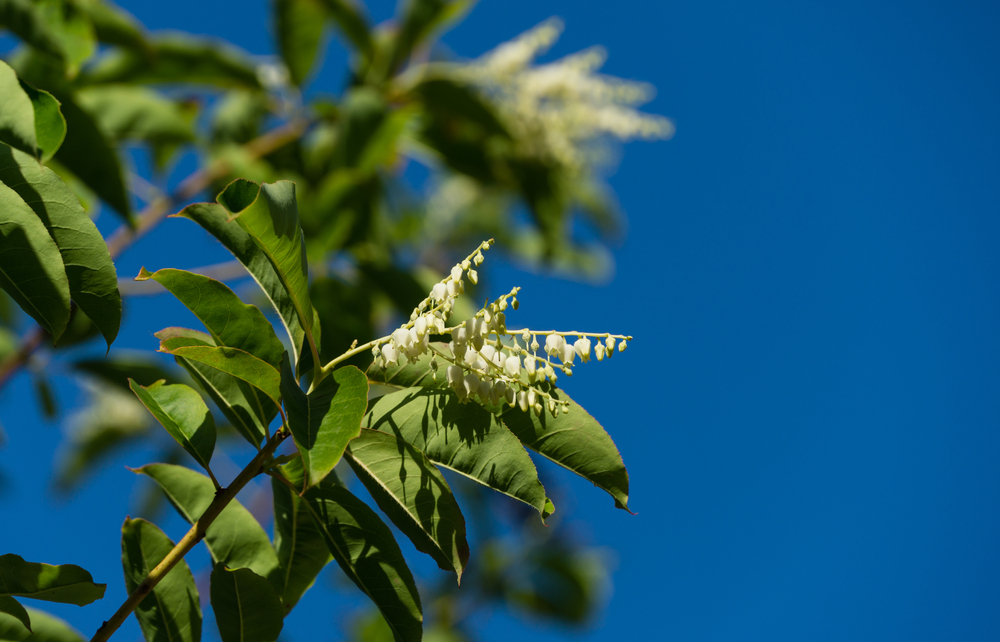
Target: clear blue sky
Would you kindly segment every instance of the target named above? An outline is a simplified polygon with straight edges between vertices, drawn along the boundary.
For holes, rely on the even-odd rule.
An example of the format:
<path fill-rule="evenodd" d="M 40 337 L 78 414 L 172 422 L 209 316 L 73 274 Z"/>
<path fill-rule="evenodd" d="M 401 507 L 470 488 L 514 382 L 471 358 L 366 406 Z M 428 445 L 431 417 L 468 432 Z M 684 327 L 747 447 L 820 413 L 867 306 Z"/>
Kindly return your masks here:
<path fill-rule="evenodd" d="M 632 349 L 611 361 L 579 369 L 567 389 L 609 428 L 631 472 L 633 517 L 614 509 L 609 498 L 585 482 L 570 483 L 575 499 L 567 508 L 593 543 L 616 551 L 613 597 L 599 622 L 582 633 L 530 626 L 499 612 L 477 627 L 482 641 L 605 640 L 614 635 L 643 640 L 997 640 L 1000 632 L 1000 137 L 1000 13 L 986 2 L 698 2 L 694 3 L 485 0 L 445 42 L 458 54 L 475 55 L 554 14 L 567 20 L 556 57 L 600 42 L 610 50 L 607 72 L 653 82 L 660 92 L 648 109 L 674 119 L 678 131 L 672 142 L 629 145 L 611 182 L 629 219 L 630 234 L 616 253 L 618 272 L 609 286 L 598 288 L 501 269 L 496 286 L 524 285 L 521 318 L 533 326 L 633 333 Z M 0 458 L 14 485 L 0 499 L 5 521 L 30 517 L 29 528 L 3 527 L 0 548 L 25 555 L 58 545 L 63 562 L 80 563 L 109 584 L 108 599 L 89 608 L 59 610 L 89 635 L 123 598 L 118 533 L 135 480 L 120 464 L 145 464 L 141 452 L 116 461 L 73 503 L 54 503 L 45 487 L 58 427 L 45 427 L 22 400 L 31 390 L 23 376 L 0 397 L 0 418 L 11 438 Z M 124 2 L 148 26 L 217 34 L 259 55 L 274 51 L 265 23 L 266 2 Z M 134 311 L 117 346 L 153 349 L 152 330 L 183 320 L 168 301 L 151 301 L 149 311 Z M 123 258 L 119 271 L 208 263 L 194 241 L 189 255 L 141 244 Z M 314 639 L 335 639 L 339 604 L 327 597 L 324 628 Z M 376 20 L 390 16 L 392 3 L 380 2 L 370 8 Z M 305 628 L 289 625 L 289 640 L 311 639 Z M 334 45 L 327 60 L 337 69 L 344 54 Z M 333 74 L 318 81 L 334 92 L 339 82 Z M 166 522 L 169 535 L 180 537 L 180 522 Z M 122 640 L 139 636 L 133 622 Z"/>

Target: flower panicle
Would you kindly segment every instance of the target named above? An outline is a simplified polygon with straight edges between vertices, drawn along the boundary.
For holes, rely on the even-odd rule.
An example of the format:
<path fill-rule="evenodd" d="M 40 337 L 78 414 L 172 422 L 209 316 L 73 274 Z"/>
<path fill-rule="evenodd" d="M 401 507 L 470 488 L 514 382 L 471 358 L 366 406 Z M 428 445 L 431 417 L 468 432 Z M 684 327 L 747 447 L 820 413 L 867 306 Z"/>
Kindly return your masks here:
<path fill-rule="evenodd" d="M 540 415 L 546 410 L 554 415 L 569 412 L 569 403 L 558 399 L 540 386 L 547 381 L 554 387 L 560 374 L 572 377 L 575 360 L 588 363 L 592 353 L 598 362 L 625 350 L 633 337 L 608 333 L 522 329 L 508 330 L 506 318 L 507 310 L 518 310 L 520 287 L 515 287 L 492 302 L 488 300 L 474 316 L 453 327 L 447 327 L 446 322 L 454 308 L 454 300 L 464 291 L 463 277 L 475 283 L 479 280 L 475 268 L 483 263 L 483 254 L 493 243 L 492 239 L 483 243 L 467 258 L 453 267 L 449 275 L 433 286 L 430 295 L 415 308 L 409 320 L 388 336 L 376 342 L 373 348 L 374 367 L 383 368 L 419 359 L 424 354 L 431 353 L 429 366 L 436 379 L 440 360 L 447 364 L 445 371 L 446 381 L 463 403 L 477 399 L 484 405 L 496 407 L 504 404 Z M 450 335 L 447 352 L 429 343 L 430 334 Z"/>

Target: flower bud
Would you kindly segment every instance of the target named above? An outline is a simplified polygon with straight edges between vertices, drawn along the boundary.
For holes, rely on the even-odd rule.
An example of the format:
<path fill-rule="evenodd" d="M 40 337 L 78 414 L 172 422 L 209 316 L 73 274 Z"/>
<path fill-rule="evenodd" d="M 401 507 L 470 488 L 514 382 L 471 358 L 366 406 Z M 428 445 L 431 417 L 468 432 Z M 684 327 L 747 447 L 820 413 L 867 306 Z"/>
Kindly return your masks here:
<path fill-rule="evenodd" d="M 612 336 L 608 336 L 605 341 L 607 349 L 607 356 L 610 357 L 613 355 L 615 347 L 615 340 Z"/>
<path fill-rule="evenodd" d="M 572 365 L 576 356 L 576 352 L 572 344 L 567 342 L 563 344 L 561 353 L 560 357 L 562 361 L 565 365 Z"/>
<path fill-rule="evenodd" d="M 474 264 L 478 267 L 480 265 L 484 262 L 484 257 L 482 253 L 478 251 L 477 252 L 473 259 Z"/>
<path fill-rule="evenodd" d="M 460 265 L 463 270 L 467 270 L 469 269 L 471 264 L 469 260 L 467 259 L 466 259 L 462 261 Z"/>
<path fill-rule="evenodd" d="M 514 407 L 516 403 L 517 394 L 513 387 L 507 387 L 504 393 L 504 397 L 506 401 L 510 407 Z"/>
<path fill-rule="evenodd" d="M 595 355 L 598 361 L 603 361 L 605 354 L 605 345 L 599 342 L 595 346 L 594 351 L 595 349 Z"/>
<path fill-rule="evenodd" d="M 468 277 L 470 281 L 474 284 L 478 284 L 478 274 L 476 270 L 474 270 L 470 269 L 468 273 Z"/>
<path fill-rule="evenodd" d="M 539 347 L 540 347 L 536 337 L 533 336 L 532 341 L 530 346 L 530 350 L 534 353 L 538 351 Z"/>
<path fill-rule="evenodd" d="M 517 298 L 513 296 L 511 303 L 511 307 L 516 311 L 519 307 L 519 303 Z"/>
<path fill-rule="evenodd" d="M 525 357 L 524 364 L 525 371 L 528 375 L 531 382 L 534 382 L 536 375 L 536 359 L 533 357 L 527 356 L 529 357 Z"/>
<path fill-rule="evenodd" d="M 529 408 L 528 399 L 528 392 L 522 391 L 517 394 L 517 402 L 518 406 L 523 412 L 527 412 Z"/>
<path fill-rule="evenodd" d="M 622 340 L 618 348 L 619 352 L 624 352 L 627 348 L 627 342 L 624 340 Z"/>
<path fill-rule="evenodd" d="M 455 265 L 451 270 L 450 274 L 453 281 L 457 282 L 461 280 L 463 272 L 463 269 L 461 265 Z"/>

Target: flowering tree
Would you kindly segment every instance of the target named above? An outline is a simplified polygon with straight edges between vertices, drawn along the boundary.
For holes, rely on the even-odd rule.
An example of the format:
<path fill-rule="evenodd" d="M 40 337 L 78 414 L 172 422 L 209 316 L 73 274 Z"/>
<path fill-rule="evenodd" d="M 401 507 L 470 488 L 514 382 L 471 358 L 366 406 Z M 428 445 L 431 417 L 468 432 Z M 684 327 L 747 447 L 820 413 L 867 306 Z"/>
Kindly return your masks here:
<path fill-rule="evenodd" d="M 134 471 L 151 480 L 192 528 L 175 543 L 150 520 L 126 518 L 122 530 L 122 561 L 128 597 L 92 638 L 105 641 L 134 613 L 147 640 L 200 640 L 202 629 L 201 599 L 184 555 L 203 541 L 211 554 L 209 599 L 222 640 L 276 640 L 297 602 L 331 560 L 373 602 L 387 635 L 399 641 L 421 640 L 424 608 L 413 576 L 384 518 L 355 496 L 343 476 L 353 475 L 383 514 L 422 552 L 460 581 L 471 554 L 463 511 L 441 468 L 519 501 L 546 519 L 555 511 L 526 448 L 595 483 L 627 511 L 628 477 L 617 449 L 600 424 L 556 385 L 579 366 L 624 352 L 631 338 L 622 334 L 516 328 L 517 288 L 495 297 L 483 282 L 485 254 L 495 242 L 517 260 L 593 276 L 603 268 L 604 248 L 574 242 L 569 223 L 580 214 L 609 237 L 618 219 L 598 171 L 613 140 L 669 136 L 669 122 L 633 109 L 651 95 L 646 86 L 596 74 L 604 55 L 596 49 L 540 66 L 533 59 L 556 40 L 561 25 L 551 20 L 473 61 L 440 60 L 434 55 L 433 38 L 463 14 L 465 1 L 413 0 L 388 24 L 371 26 L 361 8 L 346 0 L 276 0 L 274 7 L 280 60 L 255 60 L 231 46 L 182 34 L 152 35 L 121 9 L 99 0 L 0 0 L 0 23 L 23 41 L 0 68 L 0 286 L 24 314 L 8 306 L 0 332 L 0 385 L 27 368 L 47 412 L 58 413 L 43 365 L 67 347 L 99 342 L 109 355 L 74 360 L 72 366 L 90 379 L 91 405 L 75 413 L 77 427 L 56 483 L 69 490 L 111 451 L 138 440 L 166 440 L 163 460 Z M 24 607 L 23 598 L 87 605 L 103 597 L 105 587 L 77 565 L 48 565 L 43 554 L 0 550 L 0 639 L 75 640 L 80 636 L 52 616 Z M 168 214 L 190 220 L 230 252 L 231 262 L 186 270 L 166 267 L 119 281 L 114 261 L 137 238 L 152 231 Z M 152 287 L 167 290 L 196 316 L 204 330 L 169 326 L 155 333 L 163 357 L 122 353 L 110 348 L 120 329 L 123 301 Z M 339 97 L 305 91 L 326 32 L 332 29 L 353 48 L 350 84 Z M 270 475 L 273 494 L 273 534 L 236 499 L 248 481 Z M 255 452 L 235 479 L 220 479 L 211 468 L 214 453 L 242 438 Z M 499 591 L 569 619 L 582 617 L 538 592 Z M 122 171 L 123 146 L 148 153 L 153 168 L 147 177 Z M 432 178 L 419 190 L 402 173 L 409 159 L 429 166 Z M 172 169 L 179 154 L 196 151 L 200 168 L 179 182 Z M 121 227 L 105 239 L 91 220 L 104 209 L 121 218 Z M 243 298 L 222 282 L 248 275 L 256 284 Z M 469 289 L 487 302 L 477 309 L 461 296 Z M 560 552 L 531 562 L 549 570 Z M 531 216 L 522 223 L 514 214 L 523 205 Z M 217 194 L 213 202 L 191 202 L 205 194 Z M 502 572 L 485 584 L 503 586 Z"/>

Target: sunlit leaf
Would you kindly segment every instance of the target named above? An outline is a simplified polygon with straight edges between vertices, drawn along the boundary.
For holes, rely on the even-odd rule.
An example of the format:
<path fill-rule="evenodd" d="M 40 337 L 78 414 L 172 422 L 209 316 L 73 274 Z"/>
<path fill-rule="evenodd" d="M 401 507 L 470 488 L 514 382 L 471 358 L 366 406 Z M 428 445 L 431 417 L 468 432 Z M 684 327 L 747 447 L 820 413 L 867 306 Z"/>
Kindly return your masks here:
<path fill-rule="evenodd" d="M 63 142 L 66 132 L 66 122 L 60 109 L 60 103 L 50 93 L 38 89 L 22 80 L 20 84 L 22 89 L 31 101 L 34 112 L 34 125 L 39 156 L 42 161 L 48 161 L 55 153 Z"/>
<path fill-rule="evenodd" d="M 225 564 L 229 568 L 248 568 L 269 580 L 276 590 L 280 590 L 281 582 L 278 558 L 264 530 L 250 512 L 234 499 L 222 511 L 206 531 L 204 540 L 214 562 Z M 165 464 L 151 464 L 139 468 L 135 472 L 147 475 L 159 484 L 170 502 L 186 521 L 193 524 L 202 516 L 215 497 L 216 489 L 209 478 L 193 470 L 180 466 Z"/>
<path fill-rule="evenodd" d="M 329 473 L 340 459 L 349 442 L 358 436 L 367 404 L 368 385 L 364 373 L 352 366 L 339 368 L 323 379 L 315 389 L 307 395 L 299 387 L 287 361 L 283 362 L 281 387 L 290 429 L 303 461 L 308 486 L 316 485 Z"/>
<path fill-rule="evenodd" d="M 102 85 L 81 89 L 75 96 L 77 104 L 92 116 L 100 130 L 110 139 L 116 141 L 142 141 L 152 143 L 180 143 L 192 140 L 194 136 L 194 124 L 192 111 L 148 88 L 128 85 Z"/>
<path fill-rule="evenodd" d="M 202 614 L 194 578 L 186 561 L 181 559 L 157 584 L 153 589 L 136 607 L 134 612 L 147 642 L 199 642 L 201 638 Z M 122 528 L 122 559 L 127 593 L 132 594 L 149 574 L 167 555 L 174 548 L 174 543 L 155 525 L 144 520 L 126 518 Z"/>
<path fill-rule="evenodd" d="M 84 13 L 74 3 L 61 0 L 39 0 L 37 4 L 47 28 L 60 44 L 66 68 L 66 75 L 71 78 L 76 76 L 81 66 L 96 50 L 96 38 L 92 24 Z"/>
<path fill-rule="evenodd" d="M 31 0 L 0 0 L 0 25 L 9 30 L 34 48 L 61 59 L 64 55 L 64 51 L 57 35 L 50 27 L 46 20 L 43 12 L 38 3 Z"/>
<path fill-rule="evenodd" d="M 248 568 L 229 569 L 219 562 L 211 573 L 211 602 L 221 637 L 223 642 L 275 642 L 282 630 L 284 612 L 279 598 L 271 584 Z"/>
<path fill-rule="evenodd" d="M 244 381 L 262 392 L 276 404 L 280 404 L 280 376 L 279 371 L 267 363 L 239 349 L 221 346 L 202 346 L 192 345 L 174 348 L 164 348 L 161 343 L 161 351 L 209 366 Z"/>
<path fill-rule="evenodd" d="M 42 611 L 29 608 L 26 610 L 31 619 L 33 633 L 24 628 L 22 624 L 12 616 L 0 614 L 0 640 L 14 642 L 84 642 L 83 637 L 62 620 Z"/>
<path fill-rule="evenodd" d="M 95 584 L 90 573 L 76 565 L 52 565 L 41 563 L 27 562 L 20 556 L 13 554 L 0 555 L 0 597 L 9 596 L 72 604 L 83 606 L 102 598 L 107 584 Z"/>
<path fill-rule="evenodd" d="M 411 539 L 418 550 L 431 556 L 443 570 L 454 571 L 459 581 L 469 558 L 469 549 L 465 529 L 465 520 L 450 488 L 441 474 L 423 453 L 394 435 L 363 428 L 360 436 L 351 442 L 345 455 L 346 459 L 378 505 L 401 531 Z"/>
<path fill-rule="evenodd" d="M 619 452 L 610 437 L 596 420 L 562 390 L 550 389 L 549 393 L 557 399 L 569 402 L 569 414 L 558 413 L 555 417 L 545 411 L 538 417 L 532 412 L 525 412 L 516 407 L 507 409 L 502 415 L 502 421 L 518 438 L 523 444 L 558 464 L 588 480 L 609 493 L 615 500 L 617 506 L 628 511 L 628 475 Z"/>
<path fill-rule="evenodd" d="M 181 384 L 168 385 L 163 381 L 159 381 L 146 388 L 129 379 L 131 390 L 167 431 L 201 466 L 207 470 L 215 447 L 216 437 L 215 422 L 206 405 L 199 394 L 188 386 Z"/>
<path fill-rule="evenodd" d="M 16 73 L 5 63 L 0 60 L 0 141 L 35 156 L 39 155 L 35 123 L 34 109 L 31 99 L 23 89 Z"/>
<path fill-rule="evenodd" d="M 83 210 L 77 198 L 53 171 L 41 165 L 31 156 L 0 144 L 0 181 L 14 190 L 41 220 L 58 247 L 64 264 L 71 297 L 101 331 L 109 347 L 117 335 L 120 325 L 122 305 L 118 288 L 115 268 L 104 240 L 97 228 Z"/>
<path fill-rule="evenodd" d="M 304 496 L 308 507 L 322 533 L 328 548 L 344 572 L 377 606 L 387 621 L 397 642 L 420 642 L 423 619 L 419 596 L 412 575 L 390 530 L 369 507 L 339 484 L 323 484 L 308 490 Z"/>
<path fill-rule="evenodd" d="M 462 404 L 452 392 L 420 388 L 410 388 L 378 398 L 365 417 L 363 426 L 396 435 L 422 452 L 434 463 L 460 473 L 486 486 L 533 506 L 542 516 L 547 516 L 546 495 L 533 462 L 518 440 L 495 415 L 475 403 Z"/>
<path fill-rule="evenodd" d="M 282 586 L 280 595 L 286 612 L 291 610 L 301 597 L 313 584 L 318 574 L 332 558 L 323 536 L 303 500 L 290 486 L 276 479 L 272 479 L 274 514 L 274 544 L 282 570 Z M 302 488 L 305 481 L 300 458 L 287 464 L 280 469 L 285 478 L 296 488 Z"/>
<path fill-rule="evenodd" d="M 59 249 L 39 218 L 14 190 L 0 182 L 0 211 L 4 212 L 0 220 L 0 286 L 31 316 L 57 340 L 66 328 L 70 312 L 70 293 L 69 284 Z"/>

